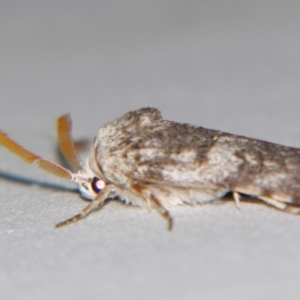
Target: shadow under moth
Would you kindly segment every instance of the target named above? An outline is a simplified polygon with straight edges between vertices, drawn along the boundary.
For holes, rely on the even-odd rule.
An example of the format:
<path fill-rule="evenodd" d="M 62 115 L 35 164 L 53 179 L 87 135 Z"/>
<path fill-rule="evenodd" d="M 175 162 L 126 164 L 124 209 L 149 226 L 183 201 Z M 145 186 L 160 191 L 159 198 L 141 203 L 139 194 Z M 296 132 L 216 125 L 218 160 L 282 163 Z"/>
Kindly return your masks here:
<path fill-rule="evenodd" d="M 288 147 L 272 143 L 195 126 L 164 120 L 158 110 L 153 108 L 143 108 L 128 113 L 117 119 L 102 126 L 94 139 L 87 159 L 82 164 L 71 136 L 71 122 L 68 114 L 57 119 L 58 143 L 62 154 L 71 167 L 72 171 L 32 153 L 8 137 L 4 132 L 0 131 L 0 143 L 10 151 L 31 164 L 35 164 L 42 169 L 55 175 L 76 182 L 83 196 L 91 201 L 80 213 L 69 219 L 56 225 L 58 227 L 73 223 L 83 218 L 94 210 L 99 209 L 108 198 L 116 197 L 128 204 L 136 205 L 151 210 L 155 210 L 168 221 L 168 229 L 171 230 L 173 221 L 168 208 L 177 205 L 203 203 L 213 201 L 222 197 L 228 192 L 232 192 L 234 201 L 239 205 L 241 193 L 252 196 L 282 210 L 293 213 L 300 213 L 300 149 Z"/>

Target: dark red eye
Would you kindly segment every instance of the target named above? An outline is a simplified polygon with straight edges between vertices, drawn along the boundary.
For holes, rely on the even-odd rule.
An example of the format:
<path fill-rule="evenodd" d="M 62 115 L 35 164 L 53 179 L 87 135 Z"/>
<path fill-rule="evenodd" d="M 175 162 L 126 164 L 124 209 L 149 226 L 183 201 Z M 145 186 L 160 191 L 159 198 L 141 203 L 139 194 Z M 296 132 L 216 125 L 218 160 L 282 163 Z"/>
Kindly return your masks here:
<path fill-rule="evenodd" d="M 94 177 L 91 184 L 92 188 L 95 193 L 99 193 L 105 186 L 106 185 L 104 181 L 96 177 Z"/>

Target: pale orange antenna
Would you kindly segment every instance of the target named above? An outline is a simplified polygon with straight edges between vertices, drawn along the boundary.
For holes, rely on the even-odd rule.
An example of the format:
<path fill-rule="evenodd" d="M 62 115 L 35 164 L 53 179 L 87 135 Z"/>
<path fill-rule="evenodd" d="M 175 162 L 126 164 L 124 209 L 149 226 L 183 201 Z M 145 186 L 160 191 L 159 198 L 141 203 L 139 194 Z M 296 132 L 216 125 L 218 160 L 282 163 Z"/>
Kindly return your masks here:
<path fill-rule="evenodd" d="M 61 116 L 57 121 L 57 128 L 58 142 L 60 150 L 64 157 L 68 163 L 72 168 L 74 171 L 78 171 L 80 168 L 80 159 L 76 150 L 71 134 L 71 120 L 69 114 L 68 114 Z"/>
<path fill-rule="evenodd" d="M 74 174 L 70 171 L 59 165 L 42 158 L 29 151 L 24 148 L 7 136 L 4 132 L 0 131 L 0 143 L 7 149 L 25 161 L 30 164 L 37 164 L 38 167 L 56 176 L 67 179 L 72 180 L 74 180 Z"/>
<path fill-rule="evenodd" d="M 75 140 L 74 142 L 74 146 L 77 151 L 79 151 L 77 150 L 81 151 L 86 149 L 88 145 L 88 141 L 85 139 L 81 139 L 83 140 Z"/>

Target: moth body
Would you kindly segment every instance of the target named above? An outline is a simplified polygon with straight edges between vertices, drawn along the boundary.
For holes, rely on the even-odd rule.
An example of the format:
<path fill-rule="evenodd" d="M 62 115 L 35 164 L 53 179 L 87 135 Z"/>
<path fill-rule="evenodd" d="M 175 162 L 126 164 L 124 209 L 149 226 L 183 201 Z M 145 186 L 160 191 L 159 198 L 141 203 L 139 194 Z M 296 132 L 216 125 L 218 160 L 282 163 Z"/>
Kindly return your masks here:
<path fill-rule="evenodd" d="M 114 186 L 113 190 L 122 199 L 126 199 L 130 203 L 144 207 L 151 206 L 151 196 L 157 198 L 160 204 L 166 208 L 186 203 L 191 204 L 208 202 L 220 198 L 229 192 L 245 194 L 256 197 L 279 208 L 298 213 L 298 208 L 289 206 L 288 204 L 300 205 L 300 178 L 299 174 L 300 162 L 299 149 L 287 147 L 267 142 L 230 134 L 219 131 L 163 120 L 158 110 L 146 108 L 131 112 L 116 120 L 101 127 L 94 141 L 90 155 L 86 163 L 93 171 L 95 176 Z"/>
<path fill-rule="evenodd" d="M 170 207 L 177 205 L 203 203 L 219 199 L 229 192 L 233 193 L 234 200 L 239 204 L 240 194 L 244 194 L 255 197 L 277 208 L 294 213 L 300 213 L 300 149 L 293 148 L 195 126 L 164 120 L 158 110 L 151 108 L 144 108 L 128 113 L 121 117 L 102 126 L 99 130 L 91 146 L 90 153 L 81 167 L 70 133 L 70 121 L 66 115 L 58 120 L 58 134 L 61 151 L 76 173 L 36 156 L 34 160 L 29 160 L 28 155 L 34 155 L 14 142 L 1 131 L 0 140 L 6 148 L 31 163 L 35 162 L 42 168 L 54 174 L 78 182 L 80 190 L 84 197 L 93 200 L 81 213 L 70 219 L 57 225 L 59 227 L 79 220 L 95 209 L 99 208 L 107 198 L 116 197 L 128 203 L 157 211 L 168 220 L 170 230 L 172 226 L 172 219 L 168 211 Z"/>

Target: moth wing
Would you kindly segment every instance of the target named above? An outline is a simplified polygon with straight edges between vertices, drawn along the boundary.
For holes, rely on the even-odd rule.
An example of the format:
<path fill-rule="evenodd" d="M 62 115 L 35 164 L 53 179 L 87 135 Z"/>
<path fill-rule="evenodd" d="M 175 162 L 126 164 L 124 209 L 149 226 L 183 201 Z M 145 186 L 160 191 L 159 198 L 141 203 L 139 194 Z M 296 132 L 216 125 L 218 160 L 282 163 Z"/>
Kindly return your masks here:
<path fill-rule="evenodd" d="M 99 146 L 96 157 L 98 168 L 107 180 L 128 190 L 135 184 L 144 184 L 173 195 L 183 191 L 181 198 L 194 198 L 187 196 L 190 192 L 199 194 L 199 198 L 208 199 L 218 198 L 228 191 L 255 196 L 267 202 L 275 201 L 284 203 L 300 204 L 300 150 L 213 130 L 163 120 L 158 110 L 146 108 L 131 112 L 113 122 L 107 124 L 98 131 Z"/>
<path fill-rule="evenodd" d="M 116 158 L 116 163 L 113 168 L 109 167 L 108 169 L 117 169 L 121 171 L 112 175 L 115 176 L 124 176 L 126 184 L 129 190 L 135 184 L 146 184 L 151 189 L 158 199 L 163 199 L 167 202 L 172 204 L 203 202 L 214 200 L 221 197 L 230 190 L 228 186 L 222 182 L 222 177 L 218 178 L 219 174 L 209 170 L 204 170 L 207 162 L 207 155 L 214 143 L 214 138 L 216 131 L 202 128 L 198 128 L 185 124 L 181 124 L 164 121 L 163 126 L 152 128 L 146 132 L 137 132 L 133 137 L 127 137 L 126 142 L 123 146 L 114 151 L 112 155 Z M 117 178 L 115 182 L 121 182 L 123 178 Z M 203 173 L 207 174 L 209 171 L 211 176 L 204 176 Z"/>

